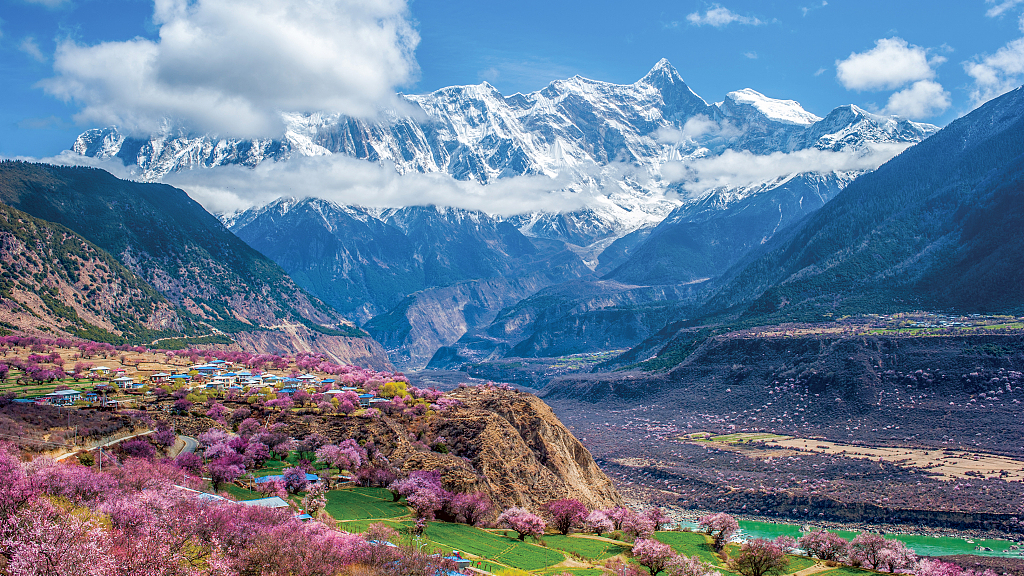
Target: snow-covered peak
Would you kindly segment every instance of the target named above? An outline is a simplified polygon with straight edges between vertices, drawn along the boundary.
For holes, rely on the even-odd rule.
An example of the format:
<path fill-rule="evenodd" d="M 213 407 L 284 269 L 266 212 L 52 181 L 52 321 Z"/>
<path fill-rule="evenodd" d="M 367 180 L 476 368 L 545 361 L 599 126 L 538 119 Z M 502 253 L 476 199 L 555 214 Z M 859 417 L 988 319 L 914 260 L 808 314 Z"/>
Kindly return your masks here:
<path fill-rule="evenodd" d="M 770 98 L 754 90 L 748 88 L 728 93 L 727 98 L 739 105 L 749 105 L 769 119 L 788 124 L 807 126 L 821 120 L 821 118 L 807 111 L 797 102 L 793 100 L 783 100 Z"/>
<path fill-rule="evenodd" d="M 657 84 L 661 81 L 667 80 L 670 83 L 678 82 L 683 84 L 683 79 L 677 70 L 666 58 L 662 58 L 646 75 L 637 82 L 637 84 L 643 83 L 648 84 Z"/>
<path fill-rule="evenodd" d="M 410 106 L 387 112 L 374 121 L 326 113 L 284 113 L 285 132 L 275 139 L 243 140 L 184 134 L 169 125 L 146 139 L 122 134 L 114 127 L 87 131 L 74 143 L 74 151 L 85 156 L 121 159 L 144 180 L 158 180 L 172 172 L 230 165 L 254 167 L 264 162 L 286 162 L 295 157 L 343 155 L 391 167 L 401 174 L 444 173 L 457 180 L 487 185 L 515 176 L 549 176 L 562 193 L 587 195 L 587 208 L 571 214 L 533 214 L 520 219 L 524 231 L 564 239 L 583 245 L 612 238 L 660 220 L 680 202 L 662 168 L 731 150 L 763 155 L 811 148 L 854 152 L 874 143 L 920 141 L 936 128 L 870 114 L 853 106 L 837 108 L 823 120 L 803 109 L 796 101 L 771 99 L 749 88 L 730 93 L 720 105 L 710 105 L 689 88 L 667 59 L 661 59 L 643 78 L 631 84 L 614 84 L 577 76 L 552 82 L 537 92 L 504 96 L 489 83 L 442 88 L 428 94 L 400 96 Z M 683 132 L 690 120 L 716 124 L 705 142 L 664 136 Z M 271 208 L 283 213 L 303 203 L 287 198 Z M 377 209 L 357 209 L 352 218 L 363 218 Z"/>

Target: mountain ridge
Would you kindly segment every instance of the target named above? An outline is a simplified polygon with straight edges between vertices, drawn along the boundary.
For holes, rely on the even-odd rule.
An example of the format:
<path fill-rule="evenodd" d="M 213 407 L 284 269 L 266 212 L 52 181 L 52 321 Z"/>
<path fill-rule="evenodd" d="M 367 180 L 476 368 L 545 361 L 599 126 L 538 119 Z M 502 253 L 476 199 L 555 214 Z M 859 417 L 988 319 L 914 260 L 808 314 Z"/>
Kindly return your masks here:
<path fill-rule="evenodd" d="M 165 185 L 123 181 L 102 170 L 7 161 L 0 163 L 0 202 L 43 220 L 64 226 L 104 250 L 197 322 L 208 324 L 220 334 L 241 335 L 258 351 L 317 350 L 342 361 L 362 361 L 372 365 L 390 366 L 379 345 L 360 343 L 367 336 L 333 310 L 298 287 L 279 266 L 241 241 L 181 190 Z"/>
<path fill-rule="evenodd" d="M 560 239 L 583 247 L 609 237 L 617 237 L 658 222 L 680 203 L 661 171 L 665 163 L 713 155 L 727 149 L 745 149 L 759 154 L 813 148 L 836 151 L 854 149 L 869 141 L 916 142 L 938 129 L 933 126 L 873 115 L 852 106 L 838 108 L 814 124 L 802 125 L 767 116 L 761 109 L 785 108 L 806 119 L 817 118 L 792 101 L 774 100 L 747 89 L 730 93 L 722 103 L 710 105 L 690 88 L 669 61 L 663 59 L 634 84 L 615 84 L 579 77 L 554 81 L 539 91 L 505 97 L 488 84 L 446 87 L 424 95 L 400 95 L 423 114 L 403 115 L 390 111 L 377 123 L 322 113 L 286 114 L 287 131 L 281 138 L 242 140 L 179 132 L 169 125 L 162 133 L 140 138 L 120 133 L 115 127 L 89 130 L 78 137 L 72 148 L 78 154 L 105 159 L 118 158 L 144 180 L 154 180 L 177 171 L 236 164 L 253 167 L 265 161 L 285 161 L 291 157 L 341 154 L 378 163 L 391 163 L 399 174 L 441 172 L 457 180 L 470 180 L 486 184 L 505 177 L 570 174 L 570 193 L 590 192 L 594 197 L 586 209 L 564 214 L 535 212 L 510 219 L 528 235 Z M 683 133 L 687 121 L 695 119 L 720 124 L 713 132 L 675 141 L 665 131 Z M 732 100 L 742 93 L 748 103 L 754 93 L 760 106 L 737 104 Z M 559 235 L 564 227 L 587 231 L 572 238 Z M 621 166 L 641 168 L 636 175 Z"/>

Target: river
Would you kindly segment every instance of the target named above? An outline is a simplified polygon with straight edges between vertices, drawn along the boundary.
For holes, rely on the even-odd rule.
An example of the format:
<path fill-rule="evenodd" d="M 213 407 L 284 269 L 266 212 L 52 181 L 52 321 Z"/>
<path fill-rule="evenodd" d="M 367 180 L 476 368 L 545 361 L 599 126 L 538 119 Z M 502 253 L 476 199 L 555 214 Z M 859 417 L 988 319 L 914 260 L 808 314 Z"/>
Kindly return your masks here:
<path fill-rule="evenodd" d="M 983 556 L 1024 557 L 1024 546 L 1019 550 L 1010 550 L 1014 543 L 1005 540 L 972 539 L 906 534 L 888 534 L 885 538 L 894 538 L 903 542 L 921 556 L 938 556 L 968 554 Z M 799 538 L 802 534 L 800 525 L 779 523 L 773 523 L 739 520 L 740 529 L 737 539 L 762 538 L 772 539 L 783 535 Z M 851 541 L 859 532 L 829 530 Z M 683 522 L 682 527 L 697 530 L 696 524 L 689 522 Z M 975 550 L 979 546 L 991 549 L 991 551 Z"/>

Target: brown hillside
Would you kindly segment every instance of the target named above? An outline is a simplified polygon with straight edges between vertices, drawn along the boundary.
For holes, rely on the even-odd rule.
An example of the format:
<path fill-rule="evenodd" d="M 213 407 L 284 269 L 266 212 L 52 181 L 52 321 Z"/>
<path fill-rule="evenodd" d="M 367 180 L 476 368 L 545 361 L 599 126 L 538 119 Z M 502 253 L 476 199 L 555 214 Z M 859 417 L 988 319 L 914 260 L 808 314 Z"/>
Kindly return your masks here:
<path fill-rule="evenodd" d="M 535 510 L 549 500 L 569 497 L 578 499 L 591 507 L 605 508 L 621 504 L 622 500 L 610 479 L 600 470 L 587 450 L 561 423 L 547 405 L 531 394 L 491 388 L 460 389 L 447 395 L 463 402 L 462 406 L 446 411 L 444 415 L 406 421 L 382 415 L 376 418 L 339 416 L 285 415 L 289 435 L 299 438 L 317 431 L 335 442 L 353 437 L 366 446 L 370 441 L 393 464 L 404 471 L 440 469 L 446 488 L 461 491 L 482 491 L 491 496 L 496 508 L 520 506 Z M 442 453 L 417 448 L 412 441 L 421 432 L 429 437 L 444 438 L 450 452 Z"/>

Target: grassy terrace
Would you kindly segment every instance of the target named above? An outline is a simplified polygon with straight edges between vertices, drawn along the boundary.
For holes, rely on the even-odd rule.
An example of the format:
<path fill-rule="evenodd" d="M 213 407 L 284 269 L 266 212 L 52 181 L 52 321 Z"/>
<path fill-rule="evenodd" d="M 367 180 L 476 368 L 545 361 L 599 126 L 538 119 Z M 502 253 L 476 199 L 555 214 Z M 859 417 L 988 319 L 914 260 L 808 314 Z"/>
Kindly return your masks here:
<path fill-rule="evenodd" d="M 579 576 L 597 576 L 612 573 L 604 568 L 605 563 L 614 558 L 629 561 L 628 554 L 632 544 L 628 542 L 585 534 L 547 534 L 538 540 L 519 541 L 515 532 L 501 529 L 484 529 L 465 525 L 442 522 L 429 522 L 421 538 L 428 548 L 447 554 L 457 550 L 470 560 L 474 568 L 505 576 L 527 575 L 552 576 L 566 572 Z M 389 491 L 378 488 L 348 487 L 327 492 L 327 511 L 341 529 L 355 533 L 364 531 L 373 523 L 380 522 L 404 534 L 414 525 L 412 512 L 403 501 L 394 502 Z M 701 533 L 683 532 L 657 532 L 655 538 L 671 546 L 678 553 L 699 557 L 717 567 L 724 576 L 736 576 L 725 568 L 722 559 L 711 549 L 710 538 Z M 792 555 L 786 574 L 792 574 L 815 565 L 812 560 Z M 260 497 L 255 493 L 234 486 L 225 489 L 238 500 Z M 832 576 L 864 576 L 862 570 L 837 569 L 827 571 Z M 268 470 L 276 470 L 288 464 L 270 460 Z"/>
<path fill-rule="evenodd" d="M 409 515 L 409 509 L 401 503 L 393 502 L 389 491 L 377 488 L 355 488 L 351 489 L 337 490 L 328 491 L 326 511 L 335 519 L 341 521 L 351 521 L 400 518 Z"/>
<path fill-rule="evenodd" d="M 426 538 L 439 545 L 446 551 L 456 549 L 510 567 L 527 571 L 538 570 L 550 567 L 565 561 L 565 557 L 562 553 L 530 543 L 520 542 L 510 531 L 507 536 L 505 532 L 496 533 L 465 525 L 434 522 L 428 524 L 425 534 Z"/>

